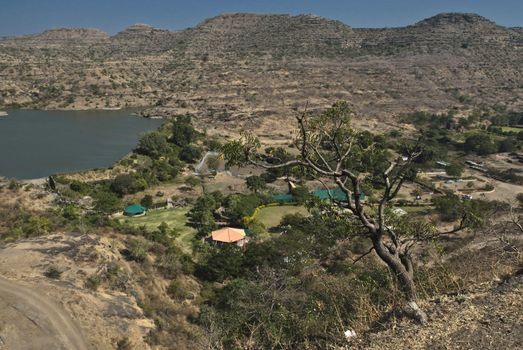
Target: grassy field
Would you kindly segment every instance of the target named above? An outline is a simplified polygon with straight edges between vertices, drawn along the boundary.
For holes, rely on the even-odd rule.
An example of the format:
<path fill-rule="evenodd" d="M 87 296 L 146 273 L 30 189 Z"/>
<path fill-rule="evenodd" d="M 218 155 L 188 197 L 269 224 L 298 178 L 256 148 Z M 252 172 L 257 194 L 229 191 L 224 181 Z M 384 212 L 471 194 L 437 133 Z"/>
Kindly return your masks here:
<path fill-rule="evenodd" d="M 434 208 L 433 206 L 402 206 L 404 207 L 399 207 L 404 210 L 408 213 L 413 213 L 426 215 L 430 213 Z"/>
<path fill-rule="evenodd" d="M 302 206 L 284 205 L 286 206 L 280 206 L 268 207 L 261 209 L 256 217 L 256 219 L 263 223 L 267 228 L 275 227 L 279 225 L 283 217 L 288 214 L 294 214 L 298 213 L 304 215 L 308 215 L 308 212 L 306 208 Z"/>
<path fill-rule="evenodd" d="M 518 132 L 523 131 L 523 128 L 514 127 L 510 127 L 504 126 L 505 127 L 501 127 L 502 131 L 505 132 L 511 132 L 520 133 Z"/>
<path fill-rule="evenodd" d="M 187 221 L 186 215 L 190 208 L 185 206 L 184 208 L 166 209 L 153 210 L 148 212 L 146 216 L 131 218 L 122 218 L 121 221 L 136 226 L 144 226 L 150 230 L 155 230 L 163 221 L 171 228 L 176 230 L 180 235 L 178 239 L 186 246 L 189 244 L 191 239 L 196 232 L 193 228 L 185 225 Z"/>

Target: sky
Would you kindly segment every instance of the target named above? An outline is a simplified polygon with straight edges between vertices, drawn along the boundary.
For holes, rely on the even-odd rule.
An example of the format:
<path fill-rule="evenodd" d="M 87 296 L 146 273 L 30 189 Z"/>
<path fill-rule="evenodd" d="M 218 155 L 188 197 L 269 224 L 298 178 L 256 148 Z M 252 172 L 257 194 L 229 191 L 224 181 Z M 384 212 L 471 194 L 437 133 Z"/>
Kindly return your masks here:
<path fill-rule="evenodd" d="M 51 28 L 68 27 L 77 27 L 98 28 L 112 35 L 134 23 L 145 23 L 159 28 L 177 30 L 194 26 L 203 20 L 224 13 L 243 12 L 262 13 L 313 14 L 341 21 L 355 28 L 368 27 L 394 27 L 408 25 L 442 12 L 470 12 L 479 14 L 505 26 L 523 26 L 523 0 L 141 0 L 0 0 L 0 36 L 7 36 L 37 33 Z"/>

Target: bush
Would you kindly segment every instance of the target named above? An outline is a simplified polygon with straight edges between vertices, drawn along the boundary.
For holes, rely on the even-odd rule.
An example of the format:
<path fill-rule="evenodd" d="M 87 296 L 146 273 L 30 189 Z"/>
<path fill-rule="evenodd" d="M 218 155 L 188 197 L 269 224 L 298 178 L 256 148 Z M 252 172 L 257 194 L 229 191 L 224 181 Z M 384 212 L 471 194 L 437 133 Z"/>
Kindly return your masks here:
<path fill-rule="evenodd" d="M 128 194 L 133 194 L 137 192 L 142 191 L 147 188 L 148 185 L 145 179 L 134 174 L 119 174 L 113 181 L 110 186 L 111 191 L 121 196 Z"/>
<path fill-rule="evenodd" d="M 460 164 L 456 163 L 452 163 L 452 164 L 447 167 L 446 166 L 445 172 L 446 170 L 447 175 L 454 177 L 460 177 L 462 174 L 464 170 L 464 166 Z"/>
<path fill-rule="evenodd" d="M 96 291 L 99 287 L 101 283 L 101 279 L 98 275 L 94 274 L 89 276 L 88 276 L 85 282 L 85 287 L 94 291 Z"/>
<path fill-rule="evenodd" d="M 202 152 L 200 148 L 200 147 L 192 145 L 187 145 L 182 148 L 182 149 L 180 153 L 180 159 L 188 163 L 194 163 L 202 157 Z"/>
<path fill-rule="evenodd" d="M 152 207 L 153 205 L 153 197 L 150 195 L 146 195 L 140 200 L 140 204 L 144 207 L 148 209 Z"/>
<path fill-rule="evenodd" d="M 159 132 L 151 132 L 146 134 L 140 139 L 137 147 L 136 152 L 150 157 L 156 159 L 160 158 L 162 156 L 168 156 L 171 151 L 170 145 L 168 144 L 166 136 L 165 136 Z"/>
<path fill-rule="evenodd" d="M 18 181 L 14 180 L 10 180 L 8 187 L 9 190 L 16 191 L 21 188 L 21 185 Z"/>
<path fill-rule="evenodd" d="M 136 239 L 132 239 L 128 245 L 128 258 L 131 260 L 137 261 L 138 262 L 144 262 L 147 256 L 147 249 L 146 245 L 143 241 Z"/>
<path fill-rule="evenodd" d="M 68 205 L 63 208 L 62 216 L 66 219 L 72 221 L 78 220 L 80 217 L 80 213 L 77 207 L 73 205 Z"/>
<path fill-rule="evenodd" d="M 486 155 L 495 153 L 499 150 L 497 146 L 492 139 L 488 134 L 480 133 L 479 134 L 475 134 L 468 137 L 466 139 L 463 147 L 466 152 L 474 152 L 480 155 Z"/>
<path fill-rule="evenodd" d="M 51 227 L 51 223 L 47 218 L 32 215 L 28 217 L 21 228 L 23 233 L 27 237 L 31 237 L 43 235 L 49 233 Z"/>
<path fill-rule="evenodd" d="M 191 123 L 191 117 L 187 115 L 188 116 L 178 116 L 173 123 L 172 130 L 172 136 L 170 141 L 176 145 L 180 147 L 184 147 L 196 141 L 198 136 L 198 132 L 194 128 Z"/>
<path fill-rule="evenodd" d="M 167 294 L 172 298 L 176 300 L 179 300 L 184 299 L 187 293 L 183 285 L 180 281 L 176 280 L 172 280 L 167 289 Z"/>
<path fill-rule="evenodd" d="M 52 279 L 60 279 L 62 272 L 59 268 L 53 265 L 50 265 L 44 273 L 44 277 L 45 276 Z"/>
<path fill-rule="evenodd" d="M 93 201 L 94 199 L 94 208 L 98 211 L 107 214 L 113 213 L 122 209 L 122 204 L 120 199 L 115 193 L 101 189 L 103 190 L 98 190 L 92 193 Z"/>
<path fill-rule="evenodd" d="M 89 190 L 89 185 L 86 183 L 80 181 L 74 180 L 69 185 L 69 187 L 72 191 L 84 194 L 88 192 Z"/>
<path fill-rule="evenodd" d="M 266 188 L 266 184 L 264 178 L 257 176 L 253 175 L 246 178 L 246 184 L 249 189 L 255 193 L 256 193 Z"/>
<path fill-rule="evenodd" d="M 210 281 L 222 282 L 227 279 L 239 277 L 241 270 L 242 272 L 243 258 L 243 254 L 239 247 L 235 245 L 225 245 L 225 246 L 214 249 L 206 258 L 204 263 L 199 265 L 196 271 L 196 275 L 203 280 Z"/>
<path fill-rule="evenodd" d="M 130 338 L 125 337 L 117 341 L 117 350 L 132 350 L 135 348 L 129 339 Z"/>

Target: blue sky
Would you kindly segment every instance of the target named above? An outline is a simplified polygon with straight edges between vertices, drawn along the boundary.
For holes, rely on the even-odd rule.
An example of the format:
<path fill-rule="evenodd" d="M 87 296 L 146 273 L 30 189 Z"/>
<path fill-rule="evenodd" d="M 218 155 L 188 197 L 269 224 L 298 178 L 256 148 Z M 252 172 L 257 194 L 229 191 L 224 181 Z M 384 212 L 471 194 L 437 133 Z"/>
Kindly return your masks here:
<path fill-rule="evenodd" d="M 40 32 L 46 29 L 61 27 L 89 27 L 99 28 L 109 33 L 113 34 L 134 23 L 147 23 L 159 28 L 172 29 L 182 29 L 193 26 L 205 19 L 222 13 L 241 12 L 268 13 L 313 14 L 339 20 L 353 27 L 388 27 L 408 25 L 441 12 L 475 12 L 505 26 L 523 26 L 523 0 L 141 0 L 0 0 L 0 36 L 27 34 Z"/>

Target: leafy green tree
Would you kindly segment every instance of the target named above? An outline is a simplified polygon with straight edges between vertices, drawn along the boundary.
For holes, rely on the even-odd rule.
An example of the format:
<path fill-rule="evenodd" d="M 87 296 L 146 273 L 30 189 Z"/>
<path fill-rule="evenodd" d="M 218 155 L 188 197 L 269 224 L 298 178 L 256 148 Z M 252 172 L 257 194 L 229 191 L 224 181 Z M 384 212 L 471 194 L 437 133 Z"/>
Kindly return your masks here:
<path fill-rule="evenodd" d="M 146 195 L 140 200 L 140 204 L 144 207 L 149 209 L 150 208 L 153 206 L 153 197 L 150 195 Z"/>
<path fill-rule="evenodd" d="M 162 156 L 167 156 L 170 154 L 171 150 L 169 143 L 167 141 L 167 137 L 161 133 L 156 131 L 148 133 L 141 137 L 138 144 L 136 151 L 137 153 L 149 156 L 152 158 L 157 159 Z"/>
<path fill-rule="evenodd" d="M 122 209 L 122 204 L 121 200 L 117 195 L 112 192 L 105 190 L 98 190 L 93 192 L 92 196 L 94 200 L 94 208 L 99 212 L 107 214 L 113 213 L 118 211 Z"/>
<path fill-rule="evenodd" d="M 146 189 L 148 185 L 146 181 L 141 177 L 140 177 L 135 174 L 120 174 L 114 179 L 110 186 L 111 191 L 121 196 L 128 194 L 132 194 Z"/>
<path fill-rule="evenodd" d="M 263 198 L 256 194 L 242 195 L 244 194 L 234 194 L 227 197 L 225 205 L 225 215 L 229 218 L 230 222 L 236 225 L 243 225 L 243 221 L 244 217 L 252 215 L 257 207 L 263 204 Z"/>
<path fill-rule="evenodd" d="M 198 132 L 194 128 L 191 123 L 191 117 L 187 115 L 188 116 L 178 116 L 174 121 L 171 129 L 172 133 L 171 142 L 180 147 L 184 147 L 196 141 L 198 136 Z"/>
<path fill-rule="evenodd" d="M 195 187 L 200 185 L 201 184 L 201 180 L 198 177 L 194 176 L 189 176 L 185 179 L 184 183 L 192 188 L 196 188 Z"/>
<path fill-rule="evenodd" d="M 205 194 L 197 199 L 195 204 L 188 214 L 191 226 L 195 227 L 198 231 L 198 237 L 205 237 L 213 230 L 217 227 L 216 224 L 213 213 L 219 207 L 221 203 L 211 194 Z"/>
<path fill-rule="evenodd" d="M 457 220 L 461 217 L 462 213 L 461 209 L 462 205 L 460 200 L 457 196 L 452 195 L 448 196 L 443 196 L 434 198 L 433 203 L 437 212 L 439 213 L 442 220 L 448 222 L 453 222 Z"/>
<path fill-rule="evenodd" d="M 463 147 L 466 152 L 474 152 L 480 155 L 485 155 L 492 154 L 497 152 L 498 148 L 489 135 L 483 133 L 479 133 L 470 136 L 466 138 L 465 142 Z"/>
<path fill-rule="evenodd" d="M 451 163 L 450 165 L 445 168 L 447 175 L 454 177 L 460 177 L 462 174 L 464 170 L 464 166 L 458 163 Z"/>
<path fill-rule="evenodd" d="M 202 152 L 200 147 L 193 145 L 188 144 L 190 145 L 185 145 L 180 152 L 180 159 L 188 163 L 194 163 L 202 157 Z"/>
<path fill-rule="evenodd" d="M 246 178 L 246 184 L 249 189 L 255 193 L 256 193 L 266 188 L 266 184 L 264 180 L 264 179 L 259 176 L 254 175 Z"/>
<path fill-rule="evenodd" d="M 510 137 L 502 140 L 498 142 L 498 152 L 502 153 L 503 152 L 513 152 L 517 150 L 517 142 L 514 138 Z"/>
<path fill-rule="evenodd" d="M 196 272 L 197 276 L 205 280 L 209 281 L 222 282 L 227 279 L 239 277 L 242 270 L 243 262 L 243 254 L 239 247 L 235 245 L 225 245 L 215 249 L 206 257 L 205 262 L 198 267 Z"/>

